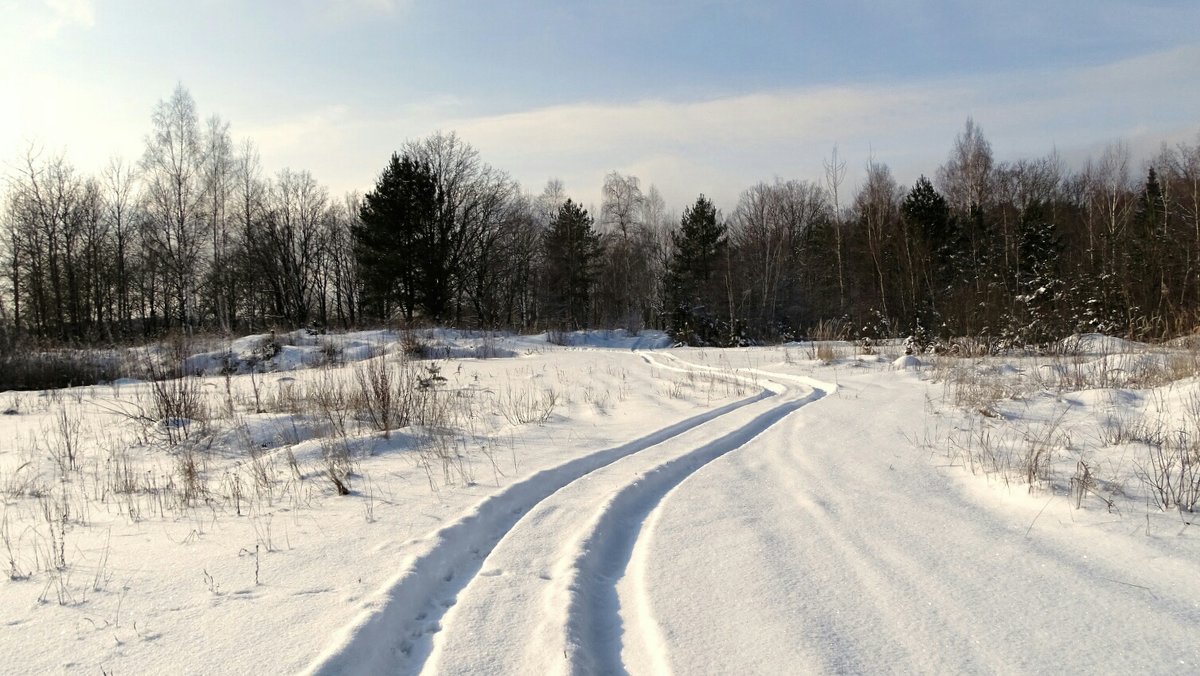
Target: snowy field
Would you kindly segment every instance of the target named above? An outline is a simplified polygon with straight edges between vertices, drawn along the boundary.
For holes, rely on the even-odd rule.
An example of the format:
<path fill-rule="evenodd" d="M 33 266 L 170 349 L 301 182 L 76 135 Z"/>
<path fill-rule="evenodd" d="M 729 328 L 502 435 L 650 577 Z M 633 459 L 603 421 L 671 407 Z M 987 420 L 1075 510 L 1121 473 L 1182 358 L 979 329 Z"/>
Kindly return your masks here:
<path fill-rule="evenodd" d="M 900 346 L 867 348 L 846 343 L 718 350 L 671 348 L 660 334 L 591 333 L 524 337 L 439 331 L 409 337 L 385 332 L 250 337 L 190 354 L 184 367 L 201 375 L 152 383 L 132 380 L 46 392 L 0 392 L 0 554 L 6 575 L 0 585 L 0 643 L 7 673 L 588 673 L 679 674 L 1147 672 L 1200 672 L 1200 526 L 1191 526 L 1200 491 L 1200 354 L 1184 345 L 1154 348 L 1090 335 L 1066 342 L 1056 356 L 903 356 Z"/>

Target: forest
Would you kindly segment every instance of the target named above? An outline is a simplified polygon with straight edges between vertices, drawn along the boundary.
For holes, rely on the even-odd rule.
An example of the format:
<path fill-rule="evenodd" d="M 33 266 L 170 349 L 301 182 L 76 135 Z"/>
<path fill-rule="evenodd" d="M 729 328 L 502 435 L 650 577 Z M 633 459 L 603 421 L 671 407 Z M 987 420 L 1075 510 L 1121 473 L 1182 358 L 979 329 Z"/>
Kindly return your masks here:
<path fill-rule="evenodd" d="M 665 329 L 681 344 L 752 345 L 815 336 L 858 339 L 909 337 L 923 346 L 969 336 L 990 347 L 1039 346 L 1074 332 L 1094 332 L 1157 341 L 1193 332 L 1200 312 L 1200 142 L 1163 147 L 1153 159 L 1135 163 L 1127 146 L 1117 141 L 1079 167 L 1070 167 L 1055 154 L 998 162 L 981 126 L 969 119 L 956 134 L 949 129 L 947 159 L 909 186 L 899 184 L 886 163 L 870 160 L 860 186 L 846 185 L 847 162 L 833 150 L 817 180 L 777 178 L 746 187 L 731 212 L 723 213 L 701 193 L 680 212 L 668 206 L 656 187 L 614 171 L 604 178 L 601 203 L 589 211 L 552 178 L 539 193 L 529 192 L 453 132 L 436 133 L 381 152 L 379 179 L 362 194 L 333 195 L 307 170 L 265 171 L 252 140 L 235 142 L 226 119 L 200 116 L 191 94 L 182 85 L 154 108 L 142 157 L 114 160 L 97 175 L 83 175 L 66 157 L 31 148 L 10 169 L 0 197 L 0 358 L 31 347 L 133 344 L 177 333 L 226 335 L 273 330 L 436 325 L 529 332 L 586 328 Z"/>

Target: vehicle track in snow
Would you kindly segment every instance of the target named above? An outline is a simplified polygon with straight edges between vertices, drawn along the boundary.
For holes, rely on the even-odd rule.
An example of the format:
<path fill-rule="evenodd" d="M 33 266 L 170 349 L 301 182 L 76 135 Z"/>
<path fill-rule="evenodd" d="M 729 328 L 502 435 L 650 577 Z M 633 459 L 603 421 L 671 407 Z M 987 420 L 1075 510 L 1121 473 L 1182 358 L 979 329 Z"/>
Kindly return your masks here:
<path fill-rule="evenodd" d="M 1150 539 L 1122 539 L 1120 549 L 1102 544 L 1105 534 L 1051 526 L 1052 519 L 1071 519 L 1071 508 L 1024 513 L 992 508 L 990 500 L 960 489 L 957 469 L 935 472 L 927 458 L 911 451 L 902 428 L 857 423 L 877 411 L 890 420 L 920 422 L 924 396 L 908 377 L 879 371 L 843 375 L 842 396 L 823 403 L 820 415 L 791 416 L 768 429 L 740 453 L 726 455 L 695 473 L 651 513 L 617 592 L 624 617 L 648 616 L 651 631 L 627 632 L 623 663 L 649 673 L 1035 673 L 1059 664 L 1095 666 L 1091 670 L 1120 673 L 1194 672 L 1200 656 L 1194 632 L 1200 613 L 1194 563 L 1162 558 Z"/>
<path fill-rule="evenodd" d="M 716 419 L 596 471 L 562 488 L 537 506 L 508 532 L 485 562 L 483 574 L 464 589 L 458 604 L 446 614 L 443 631 L 436 636 L 428 668 L 431 673 L 622 673 L 622 639 L 626 633 L 616 589 L 647 515 L 677 486 L 708 462 L 741 447 L 796 409 L 825 395 L 824 388 L 813 387 L 802 391 L 767 382 L 776 396 Z M 633 622 L 638 631 L 654 631 L 645 617 Z"/>
<path fill-rule="evenodd" d="M 823 386 L 801 391 L 768 381 L 761 393 L 677 423 L 624 445 L 599 451 L 539 472 L 482 501 L 475 509 L 433 535 L 424 553 L 415 557 L 356 621 L 308 668 L 310 673 L 509 671 L 522 674 L 540 670 L 614 671 L 620 668 L 620 620 L 616 610 L 615 581 L 627 562 L 642 521 L 669 491 L 706 463 L 742 445 L 794 410 L 824 395 Z M 677 365 L 668 365 L 643 352 L 642 358 L 653 367 L 667 370 L 703 372 L 748 383 L 746 377 L 669 358 Z"/>

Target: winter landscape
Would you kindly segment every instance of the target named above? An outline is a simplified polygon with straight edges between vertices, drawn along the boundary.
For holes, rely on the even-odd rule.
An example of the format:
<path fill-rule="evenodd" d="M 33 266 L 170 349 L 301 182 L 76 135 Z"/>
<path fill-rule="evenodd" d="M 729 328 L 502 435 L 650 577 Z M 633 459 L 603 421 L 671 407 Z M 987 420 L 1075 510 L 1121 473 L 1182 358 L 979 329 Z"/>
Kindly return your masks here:
<path fill-rule="evenodd" d="M 804 343 L 737 349 L 670 348 L 663 335 L 598 332 L 527 336 L 429 331 L 247 337 L 188 358 L 192 376 L 0 395 L 0 449 L 6 669 L 19 673 L 231 673 L 253 671 L 332 673 L 695 673 L 1117 671 L 1190 671 L 1200 662 L 1194 628 L 1200 608 L 1193 509 L 1199 500 L 1200 354 L 1183 346 L 1153 347 L 1090 335 L 1067 340 L 1056 355 L 995 357 L 906 355 L 900 344 Z"/>
<path fill-rule="evenodd" d="M 434 3 L 418 0 L 163 3 L 156 0 L 0 0 L 0 415 L 0 672 L 24 674 L 749 674 L 1200 673 L 1200 67 L 1195 0 L 1016 2 L 583 2 Z"/>

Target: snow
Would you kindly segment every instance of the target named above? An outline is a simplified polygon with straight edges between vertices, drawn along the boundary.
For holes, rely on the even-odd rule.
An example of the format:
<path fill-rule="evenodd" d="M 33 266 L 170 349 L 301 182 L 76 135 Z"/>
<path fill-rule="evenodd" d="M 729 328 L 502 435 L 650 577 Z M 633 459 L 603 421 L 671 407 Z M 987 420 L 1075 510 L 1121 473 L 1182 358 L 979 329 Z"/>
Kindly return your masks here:
<path fill-rule="evenodd" d="M 1105 355 L 1122 353 L 1127 354 L 1136 353 L 1146 348 L 1145 344 L 1095 333 L 1089 334 L 1076 334 L 1060 341 L 1060 347 L 1064 352 L 1085 355 Z"/>
<path fill-rule="evenodd" d="M 1199 670 L 1200 542 L 1189 511 L 1159 506 L 1145 478 L 1154 451 L 1193 436 L 1200 424 L 1200 387 L 1191 353 L 1084 335 L 1058 357 L 916 358 L 891 345 L 866 355 L 844 342 L 823 362 L 804 345 L 708 350 L 673 347 L 661 333 L 587 332 L 531 336 L 429 329 L 409 338 L 393 331 L 249 336 L 196 353 L 178 387 L 204 403 L 190 414 L 156 416 L 154 384 L 132 380 L 46 393 L 0 393 L 0 456 L 0 561 L 8 571 L 0 598 L 6 669 L 19 673 L 543 673 L 1074 672 L 1186 672 Z M 342 420 L 313 401 L 356 389 L 373 364 L 407 365 L 426 406 L 422 419 L 382 436 L 352 407 Z M 327 472 L 338 452 L 350 458 L 349 495 L 338 495 Z M 191 499 L 182 500 L 188 475 L 199 482 Z M 405 347 L 425 357 L 405 362 Z"/>

